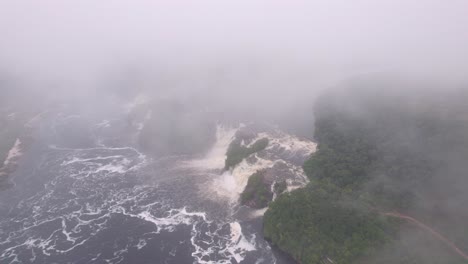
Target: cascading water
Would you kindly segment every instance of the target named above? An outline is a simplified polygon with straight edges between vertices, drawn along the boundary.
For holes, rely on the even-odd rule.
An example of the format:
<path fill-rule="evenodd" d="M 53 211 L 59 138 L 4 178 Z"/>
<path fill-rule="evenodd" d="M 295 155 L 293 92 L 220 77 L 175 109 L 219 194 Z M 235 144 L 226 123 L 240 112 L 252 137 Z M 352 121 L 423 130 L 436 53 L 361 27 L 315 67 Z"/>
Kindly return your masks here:
<path fill-rule="evenodd" d="M 268 244 L 261 236 L 261 216 L 264 210 L 255 210 L 239 205 L 238 199 L 246 184 L 249 176 L 258 169 L 273 168 L 281 162 L 290 173 L 290 185 L 300 185 L 304 181 L 299 163 L 289 162 L 290 156 L 307 156 L 315 150 L 315 144 L 280 133 L 257 135 L 269 138 L 270 143 L 267 149 L 242 162 L 231 171 L 223 171 L 227 148 L 234 138 L 239 128 L 217 127 L 216 141 L 210 151 L 202 159 L 183 156 L 173 156 L 156 159 L 142 153 L 130 142 L 128 147 L 107 145 L 108 130 L 116 130 L 126 121 L 118 118 L 93 119 L 75 115 L 58 114 L 52 117 L 53 121 L 44 124 L 41 130 L 43 135 L 22 158 L 21 165 L 12 177 L 16 188 L 0 192 L 0 263 L 176 263 L 279 263 Z M 94 146 L 66 146 L 61 144 L 70 140 L 66 132 L 78 121 L 88 127 Z"/>
<path fill-rule="evenodd" d="M 184 162 L 184 165 L 191 168 L 203 170 L 213 170 L 218 171 L 223 169 L 225 161 L 227 150 L 230 144 L 234 138 L 237 128 L 232 128 L 221 125 L 217 125 L 216 132 L 216 140 L 211 149 L 207 154 L 207 155 L 200 159 L 195 159 Z"/>

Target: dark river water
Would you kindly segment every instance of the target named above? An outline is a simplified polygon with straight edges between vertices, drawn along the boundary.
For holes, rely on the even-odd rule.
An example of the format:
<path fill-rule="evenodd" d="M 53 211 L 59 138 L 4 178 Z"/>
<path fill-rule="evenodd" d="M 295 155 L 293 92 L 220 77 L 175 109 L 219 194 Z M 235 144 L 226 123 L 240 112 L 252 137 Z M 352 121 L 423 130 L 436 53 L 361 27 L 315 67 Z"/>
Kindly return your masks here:
<path fill-rule="evenodd" d="M 123 131 L 124 122 L 115 116 L 108 119 L 60 113 L 48 115 L 37 128 L 36 141 L 25 151 L 18 168 L 12 176 L 15 186 L 0 193 L 0 263 L 221 263 L 289 263 L 288 259 L 273 251 L 261 234 L 261 212 L 240 206 L 231 199 L 219 196 L 219 192 L 231 192 L 236 188 L 225 187 L 233 182 L 215 166 L 224 158 L 214 156 L 220 154 L 229 142 L 232 131 L 218 127 L 217 141 L 210 157 L 171 156 L 155 158 L 144 154 L 132 143 L 131 136 L 121 136 L 122 140 L 116 140 Z"/>

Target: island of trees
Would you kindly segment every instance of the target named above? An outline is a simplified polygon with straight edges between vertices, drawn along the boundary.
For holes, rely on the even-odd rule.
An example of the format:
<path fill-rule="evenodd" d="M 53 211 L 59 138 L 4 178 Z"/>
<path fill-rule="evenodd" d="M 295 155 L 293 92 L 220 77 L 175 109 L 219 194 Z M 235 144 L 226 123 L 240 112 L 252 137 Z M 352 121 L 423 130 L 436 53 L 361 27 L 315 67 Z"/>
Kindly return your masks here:
<path fill-rule="evenodd" d="M 335 263 L 339 264 L 360 263 L 468 263 L 463 255 L 468 249 L 468 212 L 461 201 L 468 201 L 467 192 L 463 190 L 468 184 L 466 156 L 468 158 L 468 94 L 460 90 L 431 89 L 424 84 L 404 82 L 360 80 L 352 83 L 352 89 L 329 92 L 321 97 L 315 107 L 315 138 L 318 143 L 318 150 L 302 167 L 311 181 L 305 188 L 280 195 L 270 206 L 264 217 L 264 236 L 273 244 L 289 254 L 300 263 Z"/>
<path fill-rule="evenodd" d="M 225 170 L 233 168 L 244 160 L 244 159 L 253 154 L 263 150 L 268 146 L 269 140 L 266 138 L 259 139 L 250 146 L 245 146 L 241 144 L 242 138 L 238 137 L 229 145 L 227 152 L 227 157 L 225 161 Z"/>

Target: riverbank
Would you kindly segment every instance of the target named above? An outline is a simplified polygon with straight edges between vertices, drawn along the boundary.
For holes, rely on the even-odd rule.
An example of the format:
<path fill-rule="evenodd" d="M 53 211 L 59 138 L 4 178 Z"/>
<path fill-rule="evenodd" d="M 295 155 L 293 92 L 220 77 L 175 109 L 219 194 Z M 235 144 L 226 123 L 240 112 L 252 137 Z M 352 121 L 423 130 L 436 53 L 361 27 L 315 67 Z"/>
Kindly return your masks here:
<path fill-rule="evenodd" d="M 22 122 L 18 121 L 14 125 L 14 129 L 9 128 L 8 126 L 4 128 L 8 132 L 9 138 L 1 139 L 8 142 L 2 142 L 4 146 L 11 146 L 7 151 L 3 151 L 4 160 L 0 164 L 0 191 L 11 187 L 14 185 L 11 181 L 10 175 L 18 168 L 21 157 L 33 141 L 32 131 L 39 121 L 43 113 L 37 115 L 30 119 L 22 125 Z"/>

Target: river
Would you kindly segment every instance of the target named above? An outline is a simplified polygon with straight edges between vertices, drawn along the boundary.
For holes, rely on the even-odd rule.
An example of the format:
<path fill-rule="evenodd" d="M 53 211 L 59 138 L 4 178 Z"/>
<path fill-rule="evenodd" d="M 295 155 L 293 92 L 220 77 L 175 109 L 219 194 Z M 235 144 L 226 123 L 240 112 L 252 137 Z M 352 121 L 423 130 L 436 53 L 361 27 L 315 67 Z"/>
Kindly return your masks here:
<path fill-rule="evenodd" d="M 19 167 L 12 176 L 14 187 L 0 193 L 0 263 L 188 263 L 290 263 L 289 259 L 274 251 L 263 238 L 261 232 L 263 210 L 254 210 L 238 204 L 238 198 L 246 183 L 249 175 L 259 169 L 272 167 L 280 161 L 291 174 L 289 182 L 290 189 L 299 187 L 307 182 L 299 165 L 287 159 L 305 158 L 315 150 L 315 144 L 280 132 L 273 134 L 263 133 L 258 137 L 269 137 L 271 144 L 264 153 L 251 162 L 245 161 L 231 172 L 223 172 L 225 153 L 238 128 L 218 125 L 215 141 L 209 152 L 198 155 L 165 156 L 156 158 L 142 152 L 129 136 L 117 141 L 120 133 L 124 133 L 125 120 L 115 113 L 109 116 L 57 111 L 42 120 L 36 132 L 35 140 L 21 158 Z"/>

